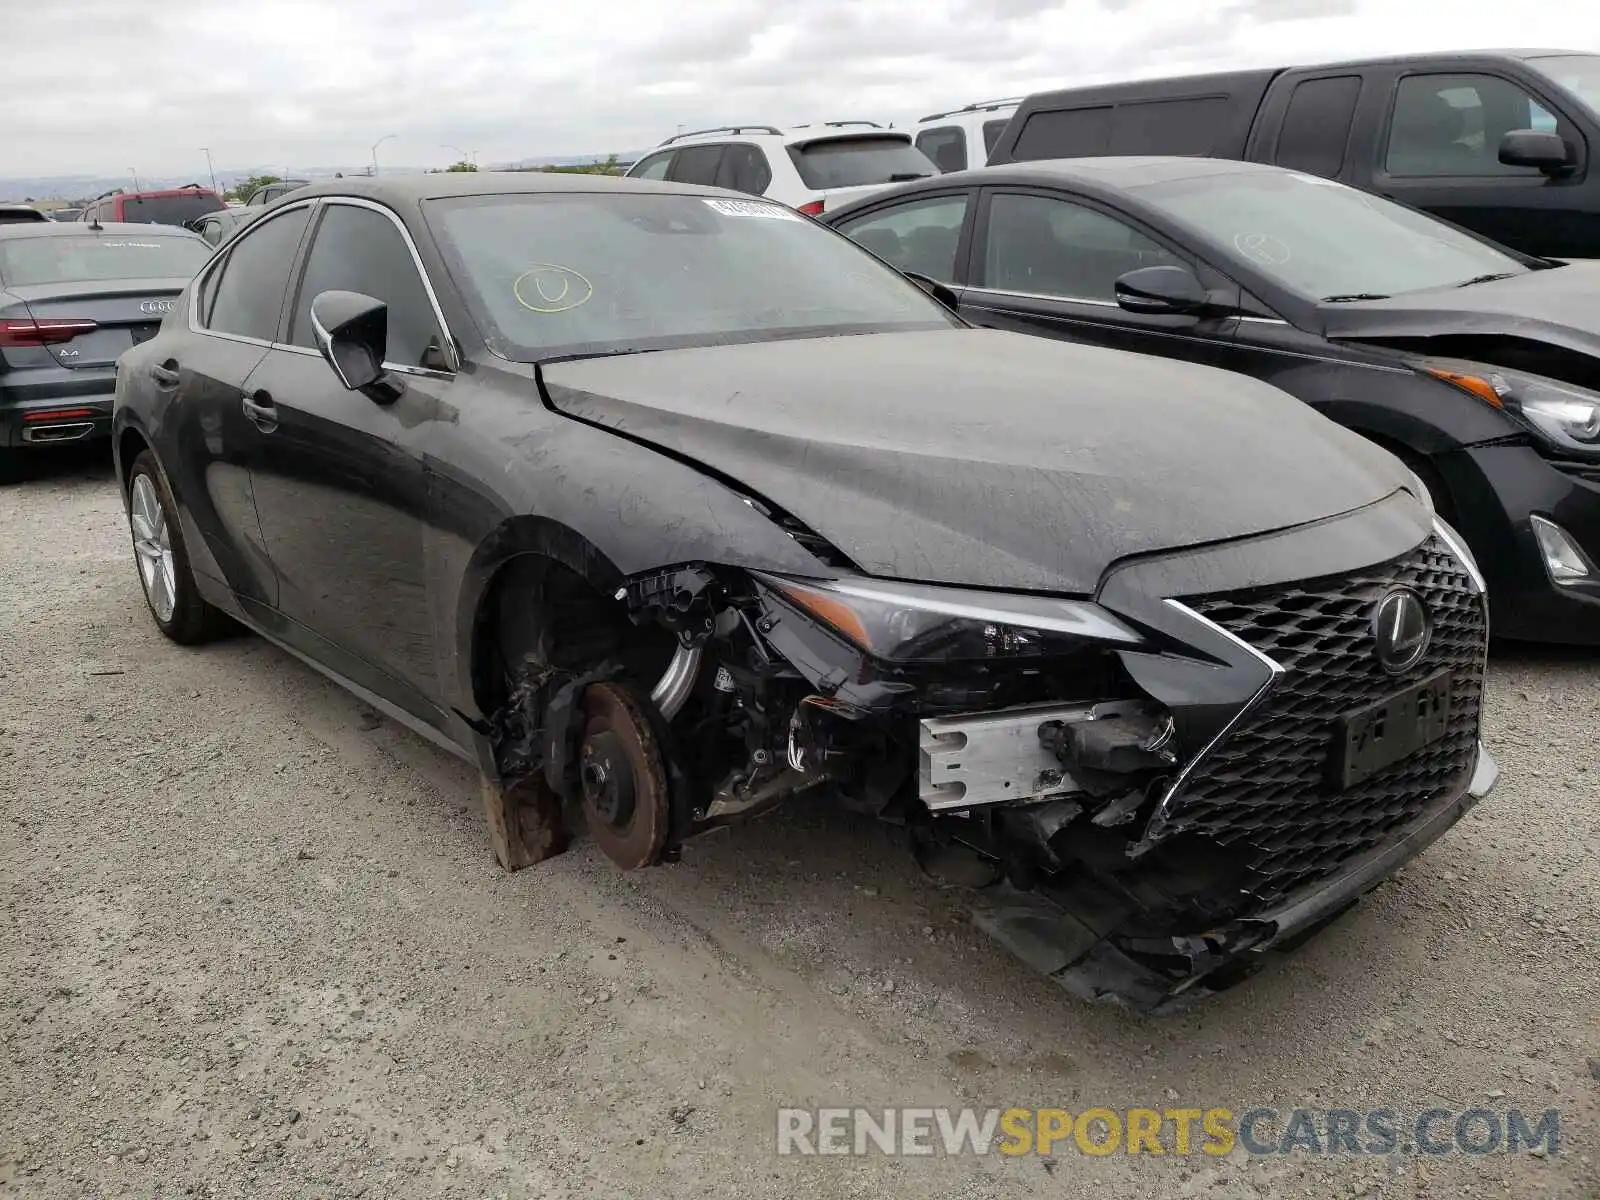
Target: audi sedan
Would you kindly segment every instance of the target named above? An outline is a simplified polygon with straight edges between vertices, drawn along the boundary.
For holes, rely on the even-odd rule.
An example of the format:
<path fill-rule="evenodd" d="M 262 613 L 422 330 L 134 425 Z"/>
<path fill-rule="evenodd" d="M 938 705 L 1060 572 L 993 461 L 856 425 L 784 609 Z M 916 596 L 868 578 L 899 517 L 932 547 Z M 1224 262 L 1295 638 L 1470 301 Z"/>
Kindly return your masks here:
<path fill-rule="evenodd" d="M 154 335 L 185 285 L 211 251 L 198 235 L 141 225 L 40 223 L 0 225 L 0 480 L 17 469 L 23 453 L 109 435 L 117 358 L 122 352 Z"/>
<path fill-rule="evenodd" d="M 137 571 L 156 627 L 185 645 L 241 623 L 477 767 L 495 856 L 511 870 L 556 854 L 579 832 L 623 870 L 672 861 L 698 833 L 786 803 L 842 802 L 903 826 L 930 874 L 968 884 L 982 925 L 1074 993 L 1156 1012 L 1242 978 L 1274 949 L 1322 925 L 1450 827 L 1493 784 L 1497 769 L 1478 741 L 1486 636 L 1484 587 L 1471 556 L 1399 460 L 1263 383 L 1202 367 L 970 327 L 933 295 L 836 234 L 781 204 L 691 185 L 574 175 L 435 175 L 320 183 L 286 198 L 231 237 L 180 298 L 180 312 L 120 361 L 114 441 Z"/>

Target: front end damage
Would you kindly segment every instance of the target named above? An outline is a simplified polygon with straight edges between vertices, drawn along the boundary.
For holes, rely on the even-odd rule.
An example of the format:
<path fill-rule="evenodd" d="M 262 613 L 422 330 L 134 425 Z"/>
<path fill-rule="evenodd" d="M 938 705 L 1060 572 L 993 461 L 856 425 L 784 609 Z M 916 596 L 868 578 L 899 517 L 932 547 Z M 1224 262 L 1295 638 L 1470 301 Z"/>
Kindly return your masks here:
<path fill-rule="evenodd" d="M 656 640 L 652 659 L 613 635 L 596 654 L 562 664 L 531 654 L 494 722 L 497 763 L 512 799 L 509 864 L 536 860 L 581 827 L 616 864 L 628 870 L 672 860 L 693 836 L 798 797 L 832 798 L 903 827 L 918 861 L 938 880 L 973 887 L 977 922 L 1020 956 L 1083 998 L 1114 1000 L 1145 1012 L 1165 1011 L 1249 975 L 1270 948 L 1286 946 L 1325 923 L 1444 831 L 1493 784 L 1494 766 L 1477 741 L 1487 627 L 1480 579 L 1449 529 L 1442 526 L 1377 564 L 1283 580 L 1248 572 L 1248 587 L 1184 587 L 1227 577 L 1214 563 L 1146 564 L 1109 580 L 1092 602 L 904 584 L 847 575 L 818 581 L 696 563 L 628 578 L 610 599 L 617 621 Z M 1399 672 L 1373 655 L 1375 608 L 1402 590 L 1425 604 L 1427 648 Z M 1372 713 L 1416 702 L 1432 715 L 1403 735 L 1417 744 L 1374 750 Z"/>

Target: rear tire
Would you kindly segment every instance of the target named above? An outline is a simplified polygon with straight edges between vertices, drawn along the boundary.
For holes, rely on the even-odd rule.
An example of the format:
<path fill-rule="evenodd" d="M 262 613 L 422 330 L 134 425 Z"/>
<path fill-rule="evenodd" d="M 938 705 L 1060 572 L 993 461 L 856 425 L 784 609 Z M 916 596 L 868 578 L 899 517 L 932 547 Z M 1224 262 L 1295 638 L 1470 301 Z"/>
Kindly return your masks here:
<path fill-rule="evenodd" d="M 146 449 L 136 457 L 129 472 L 130 524 L 136 566 L 149 611 L 161 632 L 177 643 L 191 645 L 209 641 L 229 631 L 228 617 L 201 597 L 191 570 L 174 500 L 152 453 Z"/>

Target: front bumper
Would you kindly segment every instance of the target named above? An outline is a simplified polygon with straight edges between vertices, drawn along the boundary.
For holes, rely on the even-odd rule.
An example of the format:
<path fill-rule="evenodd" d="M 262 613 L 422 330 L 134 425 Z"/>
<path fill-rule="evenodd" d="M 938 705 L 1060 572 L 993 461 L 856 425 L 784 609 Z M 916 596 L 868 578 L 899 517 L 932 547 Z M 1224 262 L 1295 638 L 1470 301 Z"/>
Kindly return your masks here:
<path fill-rule="evenodd" d="M 1275 951 L 1287 951 L 1318 932 L 1443 835 L 1494 788 L 1499 778 L 1499 766 L 1480 742 L 1472 768 L 1459 788 L 1399 833 L 1339 872 L 1261 911 L 1248 914 L 1202 936 L 1171 939 L 1170 962 L 1186 962 L 1186 969 L 1161 969 L 1143 955 L 1138 956 L 1038 892 L 1021 892 L 1007 886 L 993 889 L 989 904 L 975 912 L 975 922 L 1017 955 L 1083 1000 L 1112 1002 L 1148 1015 L 1172 1015 L 1249 977 L 1268 962 Z"/>
<path fill-rule="evenodd" d="M 1476 446 L 1434 460 L 1457 502 L 1457 525 L 1472 546 L 1488 585 L 1492 631 L 1497 638 L 1600 646 L 1600 570 L 1588 579 L 1558 585 L 1548 575 L 1530 518 L 1540 516 L 1559 526 L 1600 569 L 1600 465 L 1554 464 L 1529 445 Z"/>

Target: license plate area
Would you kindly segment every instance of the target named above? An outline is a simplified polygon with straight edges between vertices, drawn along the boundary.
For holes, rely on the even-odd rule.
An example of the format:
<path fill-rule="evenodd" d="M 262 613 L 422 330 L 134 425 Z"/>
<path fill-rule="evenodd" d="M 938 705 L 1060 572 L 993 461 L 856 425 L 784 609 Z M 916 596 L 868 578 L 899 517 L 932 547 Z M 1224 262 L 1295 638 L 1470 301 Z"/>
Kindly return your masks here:
<path fill-rule="evenodd" d="M 1442 738 L 1448 733 L 1453 673 L 1446 671 L 1368 706 L 1345 714 L 1336 720 L 1333 735 L 1332 782 L 1340 791 L 1354 786 Z"/>

